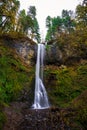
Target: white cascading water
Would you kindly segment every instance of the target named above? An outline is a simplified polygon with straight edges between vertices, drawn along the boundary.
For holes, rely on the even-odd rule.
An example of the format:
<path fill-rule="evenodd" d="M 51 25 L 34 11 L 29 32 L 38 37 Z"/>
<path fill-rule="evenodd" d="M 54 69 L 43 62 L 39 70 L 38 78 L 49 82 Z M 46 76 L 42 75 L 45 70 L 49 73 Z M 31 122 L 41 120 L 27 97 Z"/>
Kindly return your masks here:
<path fill-rule="evenodd" d="M 36 73 L 35 88 L 35 92 L 34 103 L 32 107 L 35 109 L 42 109 L 49 108 L 49 104 L 48 100 L 47 93 L 43 84 L 43 63 L 45 50 L 45 46 L 42 44 L 38 44 L 37 58 L 36 67 Z"/>

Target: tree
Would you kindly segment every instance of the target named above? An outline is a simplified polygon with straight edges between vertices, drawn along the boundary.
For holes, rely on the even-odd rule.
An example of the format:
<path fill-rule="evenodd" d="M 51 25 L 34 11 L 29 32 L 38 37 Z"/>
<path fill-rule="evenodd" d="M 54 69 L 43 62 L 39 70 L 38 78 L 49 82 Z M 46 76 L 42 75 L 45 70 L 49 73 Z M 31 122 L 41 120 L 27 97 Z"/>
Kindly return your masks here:
<path fill-rule="evenodd" d="M 33 25 L 33 22 L 30 16 L 28 15 L 26 15 L 26 13 L 24 9 L 20 11 L 18 18 L 18 22 L 17 31 L 20 32 L 27 34 L 28 34 L 29 27 L 30 29 Z"/>
<path fill-rule="evenodd" d="M 18 21 L 17 31 L 23 33 L 23 34 L 27 34 L 31 39 L 34 39 L 38 42 L 40 42 L 39 25 L 38 22 L 36 18 L 36 10 L 35 6 L 30 6 L 28 11 L 26 15 L 26 13 L 24 9 L 19 12 Z"/>
<path fill-rule="evenodd" d="M 69 10 L 70 11 L 64 10 L 62 12 L 62 17 L 59 16 L 51 18 L 49 15 L 46 19 L 46 25 L 47 29 L 46 40 L 51 40 L 56 38 L 56 36 L 60 36 L 62 32 L 63 33 L 68 33 L 68 34 L 72 32 L 75 28 L 75 21 L 73 17 L 72 18 L 73 14 L 73 11 Z"/>
<path fill-rule="evenodd" d="M 1 0 L 0 3 L 0 18 L 1 16 L 0 21 L 1 19 L 0 24 L 0 30 L 4 32 L 14 31 L 15 30 L 16 20 L 17 15 L 20 4 L 21 3 L 17 0 Z"/>
<path fill-rule="evenodd" d="M 58 16 L 56 17 L 51 18 L 49 15 L 46 19 L 46 26 L 48 30 L 47 31 L 46 40 L 50 40 L 55 39 L 56 33 L 60 33 L 61 31 L 62 21 L 61 17 Z"/>
<path fill-rule="evenodd" d="M 87 29 L 87 1 L 84 0 L 82 3 L 83 4 L 79 4 L 76 9 L 76 16 L 77 24 L 77 28 L 82 30 Z"/>
<path fill-rule="evenodd" d="M 35 6 L 31 6 L 30 5 L 29 10 L 27 14 L 33 19 L 36 17 L 36 10 Z"/>
<path fill-rule="evenodd" d="M 49 16 L 47 16 L 46 21 L 47 32 L 46 36 L 46 40 L 48 40 L 52 39 L 52 18 Z"/>
<path fill-rule="evenodd" d="M 87 7 L 87 0 L 83 0 L 82 5 L 86 5 Z"/>
<path fill-rule="evenodd" d="M 69 33 L 73 31 L 75 27 L 75 21 L 73 17 L 73 13 L 74 15 L 73 11 L 69 10 L 70 11 L 66 10 L 63 10 L 62 13 L 62 24 L 63 30 L 67 33 Z"/>
<path fill-rule="evenodd" d="M 46 27 L 49 29 L 52 25 L 52 18 L 49 16 L 47 16 L 46 21 Z"/>
<path fill-rule="evenodd" d="M 32 20 L 32 26 L 29 27 L 29 31 L 31 38 L 37 40 L 37 42 L 40 42 L 40 35 L 39 30 L 39 26 L 36 16 L 36 10 L 35 6 L 30 6 L 29 9 L 28 13 L 27 11 L 27 16 L 29 16 Z"/>
<path fill-rule="evenodd" d="M 34 33 L 34 37 L 37 41 L 38 42 L 40 43 L 41 39 L 40 39 L 39 26 L 37 19 L 35 18 L 33 22 L 34 24 L 34 28 L 32 30 L 33 35 Z"/>
<path fill-rule="evenodd" d="M 84 49 L 83 48 L 83 46 L 85 50 L 87 47 L 87 0 L 83 0 L 83 2 L 81 4 L 77 5 L 76 10 L 76 23 L 77 21 L 76 28 L 76 34 L 78 34 L 77 37 L 78 35 L 78 39 L 80 48 Z"/>
<path fill-rule="evenodd" d="M 61 31 L 62 24 L 62 20 L 61 17 L 57 16 L 58 17 L 54 17 L 52 20 L 52 31 L 53 33 L 54 31 L 53 36 L 55 36 L 55 33 L 61 33 L 62 29 Z"/>

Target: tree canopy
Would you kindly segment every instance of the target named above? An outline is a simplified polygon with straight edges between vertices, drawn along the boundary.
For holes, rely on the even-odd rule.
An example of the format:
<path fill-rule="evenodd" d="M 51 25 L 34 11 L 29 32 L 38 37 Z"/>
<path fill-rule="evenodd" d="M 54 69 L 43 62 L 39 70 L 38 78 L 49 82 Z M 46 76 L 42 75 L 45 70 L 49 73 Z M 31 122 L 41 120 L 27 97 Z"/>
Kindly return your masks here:
<path fill-rule="evenodd" d="M 23 8 L 23 10 L 19 10 L 20 5 L 20 1 L 18 0 L 1 0 L 0 3 L 0 32 L 3 33 L 15 32 L 24 34 L 37 41 L 38 42 L 42 41 L 41 40 L 40 36 L 39 27 L 38 21 L 36 17 L 37 12 L 36 11 L 36 7 L 34 6 L 29 6 L 28 11 L 27 13 Z M 46 41 L 52 40 L 57 38 L 57 40 L 60 36 L 65 34 L 70 35 L 74 32 L 74 34 L 79 31 L 82 31 L 86 36 L 87 24 L 87 1 L 85 0 L 83 0 L 81 4 L 77 5 L 76 10 L 76 12 L 74 12 L 71 10 L 67 10 L 63 9 L 61 13 L 61 16 L 57 16 L 52 18 L 51 16 L 47 16 L 46 21 L 46 26 L 47 30 L 46 37 Z"/>
<path fill-rule="evenodd" d="M 20 3 L 20 1 L 16 0 L 1 0 L 0 3 L 0 29 L 1 33 L 17 32 L 22 33 L 27 35 L 33 39 L 34 39 L 38 42 L 40 42 L 39 26 L 36 16 L 36 10 L 35 6 L 29 6 L 28 12 L 26 14 L 26 11 L 24 9 L 19 11 Z"/>

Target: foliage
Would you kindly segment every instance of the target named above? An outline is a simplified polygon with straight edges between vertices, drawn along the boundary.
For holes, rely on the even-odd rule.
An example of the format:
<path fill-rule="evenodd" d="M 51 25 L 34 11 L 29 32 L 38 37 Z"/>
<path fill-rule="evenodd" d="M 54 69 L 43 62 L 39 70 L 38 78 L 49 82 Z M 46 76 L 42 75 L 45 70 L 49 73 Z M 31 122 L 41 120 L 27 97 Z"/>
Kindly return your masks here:
<path fill-rule="evenodd" d="M 16 26 L 16 18 L 20 4 L 21 3 L 17 0 L 7 0 L 9 1 L 5 0 L 6 1 L 1 0 L 0 3 L 0 18 L 1 16 L 0 20 L 0 24 L 1 22 L 0 27 L 0 31 L 5 32 L 14 31 Z"/>
<path fill-rule="evenodd" d="M 17 0 L 10 0 L 6 1 L 8 0 L 3 1 L 1 0 L 0 3 L 0 32 L 3 33 L 8 33 L 13 32 L 26 34 L 27 35 L 33 39 L 34 39 L 38 42 L 40 42 L 40 39 L 39 26 L 38 22 L 36 18 L 36 10 L 35 6 L 30 6 L 29 8 L 29 12 L 28 10 L 27 15 L 24 9 L 20 11 L 19 12 L 20 2 Z"/>
<path fill-rule="evenodd" d="M 35 41 L 40 42 L 40 35 L 39 30 L 39 26 L 36 16 L 36 10 L 35 6 L 30 6 L 29 9 L 28 14 L 27 12 L 28 17 L 29 15 L 32 20 L 32 26 L 30 28 L 30 32 L 31 38 L 37 40 Z"/>
<path fill-rule="evenodd" d="M 59 67 L 51 65 L 47 66 L 46 65 L 45 72 L 45 78 L 44 76 L 45 82 L 45 86 L 47 86 L 47 88 L 46 88 L 48 92 L 49 102 L 50 100 L 51 105 L 60 107 L 64 108 L 69 107 L 73 108 L 76 112 L 73 112 L 77 114 L 76 115 L 74 119 L 75 123 L 76 123 L 84 129 L 87 129 L 87 124 L 86 126 L 87 120 L 87 60 L 84 61 L 80 63 L 76 64 L 75 64 L 72 66 L 67 67 L 67 66 L 62 65 Z"/>
<path fill-rule="evenodd" d="M 46 80 L 45 82 L 49 89 L 48 91 L 51 102 L 52 102 L 56 105 L 64 107 L 68 106 L 70 102 L 83 92 L 83 91 L 87 89 L 87 73 L 86 75 L 87 70 L 85 69 L 87 69 L 87 65 L 78 65 L 76 68 L 72 67 L 61 66 L 61 68 L 59 68 L 55 66 L 51 68 L 51 66 L 48 66 L 45 71 L 45 75 L 47 79 Z M 50 81 L 50 85 L 49 83 Z"/>
<path fill-rule="evenodd" d="M 77 122 L 79 122 L 83 127 L 83 129 L 87 129 L 87 124 L 86 126 L 87 120 L 87 90 L 84 91 L 80 94 L 82 95 L 80 95 L 75 99 L 74 99 L 72 103 L 72 107 L 78 110 L 77 117 L 76 118 Z"/>
<path fill-rule="evenodd" d="M 3 127 L 6 120 L 6 118 L 3 112 L 0 111 L 0 130 L 2 130 Z"/>
<path fill-rule="evenodd" d="M 76 14 L 77 14 L 76 18 L 77 22 L 77 29 L 81 30 L 86 29 L 87 29 L 87 4 L 84 0 L 83 3 L 78 5 L 76 9 Z"/>
<path fill-rule="evenodd" d="M 0 130 L 2 130 L 3 127 L 5 122 L 6 122 L 6 117 L 4 113 L 3 112 L 3 104 L 0 100 Z"/>
<path fill-rule="evenodd" d="M 48 41 L 56 38 L 57 35 L 60 36 L 62 32 L 63 33 L 68 33 L 68 34 L 72 32 L 73 31 L 75 26 L 75 22 L 73 18 L 72 19 L 73 13 L 71 10 L 67 11 L 68 10 L 63 10 L 62 13 L 62 17 L 59 16 L 51 18 L 50 16 L 47 16 L 46 21 L 46 26 L 48 30 L 47 29 L 46 40 Z"/>
<path fill-rule="evenodd" d="M 20 60 L 15 58 L 14 55 L 16 54 L 12 54 L 12 52 L 10 48 L 8 47 L 6 47 L 0 46 L 0 101 L 2 101 L 8 103 L 12 101 L 17 99 L 20 94 L 21 91 L 24 87 L 27 82 L 29 85 L 30 79 L 29 77 L 28 79 L 29 76 L 32 77 L 32 75 L 30 76 L 27 71 L 26 67 L 25 67 L 21 64 Z"/>
<path fill-rule="evenodd" d="M 10 35 L 9 34 L 8 39 L 7 41 L 3 40 L 5 36 L 5 34 L 3 37 L 3 34 L 1 39 L 0 37 L 0 130 L 2 130 L 3 126 L 6 121 L 6 117 L 3 111 L 4 106 L 8 104 L 13 101 L 22 100 L 20 101 L 25 100 L 24 93 L 26 92 L 28 96 L 29 92 L 31 96 L 29 97 L 31 98 L 33 97 L 31 91 L 32 87 L 31 89 L 32 80 L 34 79 L 34 68 L 29 68 L 29 65 L 28 67 L 24 65 L 25 64 L 21 62 L 21 61 L 17 56 L 17 55 L 14 50 L 5 43 L 8 43 L 9 41 L 9 37 L 14 39 L 17 38 L 16 34 L 12 35 Z M 18 38 L 22 38 L 23 36 L 24 35 L 19 35 L 20 37 Z"/>
<path fill-rule="evenodd" d="M 85 126 L 87 119 L 87 108 L 86 104 L 87 98 L 86 96 L 87 92 L 87 61 L 85 62 L 84 63 L 81 59 L 81 63 L 73 64 L 74 65 L 70 66 L 70 61 L 67 61 L 68 66 L 61 65 L 60 67 L 56 66 L 46 66 L 45 69 L 45 77 L 44 75 L 46 89 L 47 89 L 50 102 L 57 106 L 62 107 L 70 107 L 72 104 L 72 107 L 77 109 L 78 110 L 77 117 L 77 121 L 87 129 L 86 124 Z M 47 41 L 51 40 L 55 40 L 54 41 L 63 52 L 63 53 L 67 53 L 67 50 L 69 50 L 68 53 L 69 56 L 77 56 L 81 58 L 82 59 L 87 59 L 87 4 L 84 0 L 82 4 L 78 5 L 76 9 L 76 16 L 75 18 L 71 17 L 73 16 L 73 12 L 71 11 L 63 10 L 62 12 L 62 16 L 53 17 L 52 19 L 49 15 L 46 20 L 47 33 L 46 38 Z M 30 92 L 30 88 L 33 77 L 34 72 L 34 68 L 28 68 L 23 65 L 22 64 L 19 59 L 20 58 L 15 58 L 15 54 L 13 50 L 3 44 L 1 44 L 2 40 L 0 40 L 0 102 L 4 103 L 8 103 L 10 102 L 18 99 L 23 89 L 28 89 Z M 36 8 L 33 6 L 31 6 L 26 14 L 25 10 L 20 10 L 22 11 L 18 12 L 19 6 L 20 4 L 18 0 L 6 0 L 2 1 L 2 0 L 0 2 L 0 30 L 1 34 L 0 35 L 4 33 L 9 33 L 10 36 L 22 38 L 23 35 L 27 35 L 33 39 L 38 41 L 39 43 L 40 41 L 39 26 L 36 17 Z M 0 112 L 0 130 L 5 120 L 4 114 L 1 109 Z M 49 45 L 47 45 L 45 49 L 49 50 Z M 86 92 L 84 95 L 82 93 Z M 65 47 L 66 51 L 64 49 Z"/>
<path fill-rule="evenodd" d="M 36 10 L 35 6 L 30 6 L 29 9 L 28 14 L 31 18 L 35 19 L 36 15 Z"/>
<path fill-rule="evenodd" d="M 67 34 L 66 37 L 69 35 L 76 34 L 77 32 L 82 33 L 84 33 L 78 38 L 83 37 L 85 36 L 83 35 L 86 31 L 87 33 L 86 29 L 87 31 L 87 2 L 84 0 L 82 3 L 82 4 L 77 5 L 75 14 L 74 12 L 70 10 L 68 11 L 69 10 L 64 10 L 63 8 L 61 15 L 62 16 L 53 17 L 52 19 L 49 15 L 46 19 L 47 34 L 46 35 L 46 41 L 58 39 L 62 36 L 60 35 Z M 76 39 L 76 37 L 73 38 Z M 87 40 L 87 37 L 86 38 Z"/>
<path fill-rule="evenodd" d="M 73 16 L 74 18 L 73 14 L 74 15 L 73 11 L 69 10 L 70 11 L 64 10 L 62 12 L 62 16 L 63 26 L 63 30 L 67 33 L 69 33 L 73 31 L 75 27 L 75 22 Z"/>

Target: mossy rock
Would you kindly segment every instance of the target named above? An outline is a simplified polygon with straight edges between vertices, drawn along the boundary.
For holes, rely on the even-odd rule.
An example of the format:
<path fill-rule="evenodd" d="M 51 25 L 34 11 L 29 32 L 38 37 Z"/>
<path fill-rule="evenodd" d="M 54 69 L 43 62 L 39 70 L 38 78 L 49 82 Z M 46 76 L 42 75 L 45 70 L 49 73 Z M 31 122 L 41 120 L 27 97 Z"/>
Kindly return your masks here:
<path fill-rule="evenodd" d="M 46 66 L 45 69 L 44 77 L 45 81 L 45 86 L 47 87 L 48 95 L 50 100 L 53 104 L 54 105 L 60 106 L 63 107 L 69 106 L 69 105 L 72 101 L 74 99 L 80 95 L 83 91 L 87 89 L 87 77 L 86 73 L 87 65 L 85 64 L 81 65 L 83 64 L 78 64 L 75 66 L 68 67 L 63 65 L 58 67 L 56 66 L 50 65 L 52 66 Z"/>
<path fill-rule="evenodd" d="M 4 104 L 1 100 L 0 102 L 0 130 L 2 130 L 5 122 L 6 122 L 6 116 L 3 111 L 4 107 Z"/>
<path fill-rule="evenodd" d="M 80 95 L 75 99 L 72 101 L 72 107 L 75 109 L 77 109 L 76 119 L 78 123 L 79 123 L 84 127 L 82 128 L 87 129 L 87 90 L 85 90 L 85 91 L 80 94 L 82 95 Z"/>

